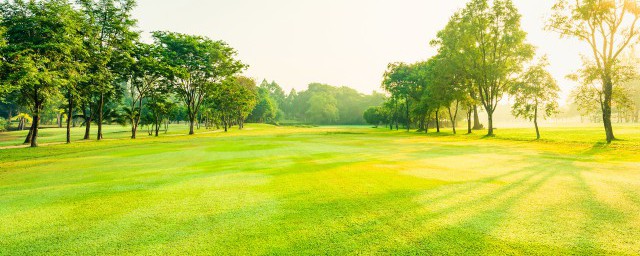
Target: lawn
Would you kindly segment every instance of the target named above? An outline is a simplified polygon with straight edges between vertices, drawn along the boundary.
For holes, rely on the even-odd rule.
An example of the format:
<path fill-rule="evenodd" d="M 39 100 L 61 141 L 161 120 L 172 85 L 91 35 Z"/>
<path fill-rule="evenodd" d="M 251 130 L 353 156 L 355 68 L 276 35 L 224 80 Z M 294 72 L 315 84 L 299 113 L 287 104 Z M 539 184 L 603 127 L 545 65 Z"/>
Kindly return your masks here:
<path fill-rule="evenodd" d="M 602 143 L 603 133 L 599 127 L 543 128 L 544 141 L 533 141 L 532 129 L 499 129 L 496 138 L 485 138 L 480 135 L 422 134 L 363 127 L 331 127 L 303 128 L 248 125 L 246 130 L 185 136 L 167 135 L 133 141 L 122 139 L 28 148 L 0 150 L 0 255 L 100 254 L 105 255 L 172 254 L 329 254 L 419 254 L 538 255 L 583 254 L 637 255 L 640 251 L 640 127 L 627 125 L 616 128 L 622 140 L 608 146 Z M 19 144 L 21 133 L 3 133 L 0 138 L 4 146 Z M 110 127 L 107 138 L 126 138 L 126 127 Z M 64 130 L 48 130 L 49 142 L 60 140 Z"/>

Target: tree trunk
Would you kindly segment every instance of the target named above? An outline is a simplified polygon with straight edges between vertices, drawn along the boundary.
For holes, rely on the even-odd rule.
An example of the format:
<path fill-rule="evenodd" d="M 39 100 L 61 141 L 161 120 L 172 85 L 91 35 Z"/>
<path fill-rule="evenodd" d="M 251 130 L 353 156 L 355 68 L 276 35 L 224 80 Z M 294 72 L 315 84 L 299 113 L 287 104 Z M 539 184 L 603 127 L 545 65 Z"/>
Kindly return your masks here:
<path fill-rule="evenodd" d="M 83 139 L 86 140 L 90 140 L 90 136 L 91 122 L 92 121 L 90 117 L 86 119 L 85 128 L 85 135 Z"/>
<path fill-rule="evenodd" d="M 101 93 L 98 109 L 98 118 L 97 122 L 98 128 L 97 136 L 97 140 L 101 140 L 103 139 L 102 128 L 103 119 L 104 105 L 104 93 Z"/>
<path fill-rule="evenodd" d="M 482 129 L 482 123 L 481 125 L 478 111 L 478 107 L 476 104 L 473 108 L 474 118 L 474 123 L 473 130 L 478 130 Z"/>
<path fill-rule="evenodd" d="M 92 118 L 92 114 L 87 112 L 87 110 L 86 106 L 83 106 L 83 113 L 85 121 L 85 134 L 83 139 L 85 140 L 89 140 L 90 138 L 90 130 Z"/>
<path fill-rule="evenodd" d="M 456 101 L 456 106 L 455 112 L 452 112 L 451 107 L 452 106 L 449 106 L 448 110 L 454 135 L 457 134 L 456 125 L 457 127 L 456 121 L 458 113 L 459 103 L 459 101 Z"/>
<path fill-rule="evenodd" d="M 470 108 L 467 112 L 467 116 L 468 130 L 468 134 L 471 134 L 472 132 L 472 123 L 471 119 L 473 114 L 473 110 Z"/>
<path fill-rule="evenodd" d="M 67 119 L 66 136 L 66 140 L 67 144 L 71 143 L 71 125 L 73 113 L 73 100 L 71 94 L 69 94 L 68 99 L 68 112 Z"/>
<path fill-rule="evenodd" d="M 142 113 L 142 97 L 140 97 L 138 101 L 137 114 L 134 114 L 132 117 L 132 134 L 131 138 L 135 140 L 137 136 L 137 132 Z M 132 112 L 135 113 L 136 107 L 135 108 L 136 103 L 133 103 L 132 106 Z"/>
<path fill-rule="evenodd" d="M 399 130 L 399 122 L 398 105 L 397 100 L 395 100 L 395 109 L 394 113 L 395 121 L 395 126 L 396 130 Z"/>
<path fill-rule="evenodd" d="M 38 137 L 38 133 L 40 118 L 40 109 L 42 108 L 41 103 L 37 102 L 36 100 L 35 109 L 36 109 L 34 114 L 33 121 L 33 128 L 31 134 L 31 138 L 30 142 L 32 148 L 38 147 L 37 139 Z"/>
<path fill-rule="evenodd" d="M 407 131 L 410 131 L 411 122 L 410 113 L 409 107 L 410 109 L 409 99 L 408 94 L 405 98 L 406 112 L 406 119 L 407 117 L 406 123 L 407 127 Z"/>
<path fill-rule="evenodd" d="M 439 112 L 437 109 L 435 117 L 437 133 L 440 133 L 440 123 L 439 116 Z"/>
<path fill-rule="evenodd" d="M 136 125 L 134 124 L 132 124 L 131 135 L 131 139 L 136 139 L 137 129 Z"/>
<path fill-rule="evenodd" d="M 189 135 L 193 135 L 195 134 L 194 129 L 195 121 L 192 117 L 190 120 L 189 128 L 190 126 Z"/>
<path fill-rule="evenodd" d="M 12 116 L 13 112 L 12 114 L 13 109 L 10 107 L 9 106 L 8 113 L 7 124 L 7 128 L 8 130 L 11 126 L 12 122 Z"/>
<path fill-rule="evenodd" d="M 158 137 L 159 135 L 160 125 L 160 121 L 158 116 L 156 116 L 156 118 L 155 123 L 156 121 L 155 130 L 155 137 Z"/>
<path fill-rule="evenodd" d="M 534 112 L 534 123 L 536 131 L 537 140 L 540 140 L 541 136 L 539 131 L 538 120 L 538 108 L 537 104 L 536 104 Z"/>
<path fill-rule="evenodd" d="M 425 134 L 428 134 L 430 125 L 430 121 L 427 120 L 425 123 Z M 431 116 L 431 113 L 428 113 L 427 117 L 424 118 L 427 118 Z"/>
<path fill-rule="evenodd" d="M 611 78 L 605 76 L 603 85 L 604 97 L 604 102 L 602 105 L 603 119 L 603 123 L 605 128 L 606 136 L 607 143 L 611 143 L 615 138 L 612 127 L 611 118 L 612 109 L 611 109 L 613 85 Z"/>
<path fill-rule="evenodd" d="M 35 114 L 33 120 L 33 129 L 30 143 L 32 148 L 38 147 L 38 143 L 37 143 L 39 124 L 40 118 L 39 114 Z"/>
<path fill-rule="evenodd" d="M 35 126 L 35 122 L 33 122 L 32 120 L 32 124 L 27 135 L 25 139 L 24 144 L 29 144 L 31 143 L 33 130 Z M 23 126 L 24 128 L 24 123 Z M 35 121 L 35 119 L 33 120 Z"/>
<path fill-rule="evenodd" d="M 494 136 L 493 119 L 493 113 L 489 111 L 487 111 L 488 119 L 488 132 L 487 136 Z"/>

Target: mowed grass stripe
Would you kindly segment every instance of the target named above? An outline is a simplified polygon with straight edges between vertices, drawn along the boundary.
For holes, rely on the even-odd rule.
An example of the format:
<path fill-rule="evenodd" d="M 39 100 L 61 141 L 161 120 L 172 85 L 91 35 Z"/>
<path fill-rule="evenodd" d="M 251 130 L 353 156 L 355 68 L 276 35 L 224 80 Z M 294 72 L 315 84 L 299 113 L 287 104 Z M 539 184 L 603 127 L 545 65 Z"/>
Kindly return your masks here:
<path fill-rule="evenodd" d="M 640 173 L 633 138 L 610 147 L 599 145 L 595 136 L 592 144 L 554 137 L 542 142 L 511 141 L 505 128 L 501 139 L 484 139 L 479 136 L 432 136 L 359 127 L 279 128 L 251 124 L 246 131 L 171 137 L 134 141 L 122 140 L 50 146 L 37 149 L 13 149 L 1 151 L 0 184 L 0 254 L 278 254 L 512 254 L 535 255 L 564 254 L 636 254 L 640 248 Z"/>

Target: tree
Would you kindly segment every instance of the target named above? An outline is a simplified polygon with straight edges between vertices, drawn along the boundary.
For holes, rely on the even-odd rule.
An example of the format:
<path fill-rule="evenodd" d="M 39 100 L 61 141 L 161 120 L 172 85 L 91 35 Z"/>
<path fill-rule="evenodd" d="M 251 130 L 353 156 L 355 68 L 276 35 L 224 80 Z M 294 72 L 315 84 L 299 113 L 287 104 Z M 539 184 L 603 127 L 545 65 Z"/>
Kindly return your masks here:
<path fill-rule="evenodd" d="M 472 133 L 472 129 L 481 129 L 481 125 L 478 116 L 477 105 L 478 91 L 473 81 L 468 63 L 469 57 L 465 51 L 466 47 L 473 43 L 473 38 L 469 37 L 464 29 L 465 24 L 460 12 L 453 15 L 444 29 L 438 32 L 437 38 L 431 42 L 431 46 L 438 46 L 438 55 L 433 58 L 434 66 L 437 70 L 435 72 L 435 86 L 440 97 L 447 107 L 452 125 L 454 134 L 456 134 L 456 123 L 458 112 L 461 107 L 466 109 L 466 115 L 468 122 L 468 134 Z M 471 123 L 472 113 L 474 116 L 474 126 L 471 128 Z"/>
<path fill-rule="evenodd" d="M 279 111 L 281 110 L 285 103 L 286 96 L 285 95 L 284 91 L 279 84 L 278 84 L 274 81 L 273 80 L 270 84 L 266 79 L 264 80 L 263 80 L 259 87 L 266 89 L 269 93 L 270 97 L 274 102 L 275 103 L 278 110 Z"/>
<path fill-rule="evenodd" d="M 493 0 L 491 6 L 488 0 L 472 0 L 460 14 L 459 29 L 465 37 L 457 39 L 462 43 L 461 50 L 465 61 L 470 67 L 466 69 L 473 85 L 477 88 L 479 99 L 488 115 L 488 136 L 494 136 L 493 115 L 499 102 L 507 91 L 516 81 L 516 77 L 522 70 L 522 65 L 533 57 L 534 48 L 526 42 L 526 33 L 521 29 L 520 22 L 521 16 L 511 0 Z"/>
<path fill-rule="evenodd" d="M 255 107 L 257 103 L 257 89 L 255 80 L 247 77 L 241 76 L 235 76 L 233 80 L 235 87 L 233 96 L 234 108 L 234 114 L 237 119 L 238 129 L 244 129 L 244 123 Z"/>
<path fill-rule="evenodd" d="M 384 78 L 382 86 L 387 92 L 391 93 L 393 98 L 399 99 L 403 99 L 405 104 L 406 122 L 406 127 L 409 132 L 411 126 L 410 107 L 410 95 L 416 88 L 415 79 L 413 79 L 413 67 L 404 63 L 392 63 L 388 65 L 387 71 L 384 74 Z"/>
<path fill-rule="evenodd" d="M 379 128 L 378 127 L 384 120 L 383 111 L 381 107 L 370 107 L 364 112 L 363 117 L 366 121 L 368 123 L 375 126 L 375 128 Z"/>
<path fill-rule="evenodd" d="M 180 97 L 187 107 L 187 112 L 190 124 L 190 135 L 194 134 L 194 127 L 201 105 L 205 100 L 221 82 L 243 70 L 246 66 L 239 61 L 235 59 L 237 54 L 235 50 L 222 41 L 214 41 L 208 38 L 171 32 L 154 32 L 153 35 L 155 39 L 157 46 L 162 49 L 163 60 L 167 65 L 170 71 L 170 75 L 169 83 L 175 93 Z"/>
<path fill-rule="evenodd" d="M 94 103 L 93 108 L 90 112 L 97 115 L 96 123 L 98 127 L 97 140 L 103 139 L 102 127 L 105 105 L 108 100 L 116 95 L 116 80 L 126 77 L 127 68 L 132 60 L 130 55 L 133 48 L 133 42 L 138 38 L 138 33 L 132 30 L 136 23 L 131 14 L 135 6 L 135 0 L 77 0 L 85 18 L 84 42 L 88 55 L 86 59 L 88 66 L 84 97 Z M 91 117 L 85 117 L 87 128 L 84 139 L 88 139 Z M 95 97 L 95 100 L 90 100 L 89 97 Z"/>
<path fill-rule="evenodd" d="M 612 109 L 612 101 L 615 83 L 613 77 L 615 73 L 616 66 L 620 64 L 620 58 L 627 48 L 639 42 L 640 28 L 638 22 L 640 18 L 640 8 L 638 1 L 632 0 L 584 0 L 571 3 L 566 0 L 558 0 L 553 8 L 553 13 L 546 27 L 549 30 L 557 32 L 563 37 L 575 38 L 588 44 L 592 51 L 592 55 L 588 62 L 593 63 L 593 69 L 601 83 L 603 97 L 601 106 L 607 143 L 611 143 L 615 138 L 611 121 Z"/>
<path fill-rule="evenodd" d="M 574 74 L 569 75 L 568 78 L 579 83 L 581 85 L 575 89 L 572 94 L 575 104 L 582 115 L 598 114 L 602 114 L 605 108 L 606 98 L 602 86 L 598 84 L 601 82 L 600 72 L 595 64 L 587 60 L 583 60 L 583 68 L 579 70 Z M 625 91 L 624 85 L 633 80 L 636 76 L 635 68 L 629 65 L 615 65 L 610 79 L 613 84 L 620 85 L 613 87 L 611 98 L 611 106 L 630 104 L 629 93 Z"/>
<path fill-rule="evenodd" d="M 266 88 L 260 87 L 259 86 L 257 94 L 257 103 L 255 107 L 249 116 L 249 120 L 256 122 L 263 123 L 275 122 L 277 108 L 275 103 L 271 98 L 269 92 Z"/>
<path fill-rule="evenodd" d="M 442 51 L 438 56 L 434 57 L 433 76 L 432 86 L 429 87 L 430 93 L 430 99 L 435 102 L 440 106 L 446 108 L 448 113 L 454 134 L 458 134 L 456 129 L 458 114 L 461 107 L 468 98 L 470 87 L 470 83 L 462 69 L 460 63 L 456 62 L 458 59 L 445 55 L 447 51 Z"/>
<path fill-rule="evenodd" d="M 166 75 L 166 68 L 162 58 L 160 50 L 157 46 L 143 43 L 137 43 L 133 52 L 133 57 L 134 61 L 131 67 L 131 78 L 129 82 L 128 89 L 131 99 L 131 105 L 126 111 L 131 123 L 131 138 L 135 140 L 143 108 L 143 102 L 146 97 L 158 90 L 163 86 L 163 79 Z"/>
<path fill-rule="evenodd" d="M 219 118 L 223 125 L 225 132 L 235 123 L 242 129 L 244 124 L 244 121 L 254 108 L 256 104 L 256 88 L 255 81 L 250 78 L 239 76 L 235 77 L 232 77 L 224 81 L 221 85 L 216 87 L 214 92 L 210 98 L 210 105 L 216 110 L 217 114 L 216 116 Z"/>
<path fill-rule="evenodd" d="M 544 69 L 549 65 L 545 57 L 539 63 L 530 67 L 523 75 L 519 82 L 514 84 L 509 93 L 513 96 L 514 102 L 512 112 L 514 116 L 524 118 L 534 122 L 537 138 L 540 139 L 540 133 L 538 123 L 539 113 L 543 111 L 543 117 L 548 117 L 558 112 L 559 107 L 557 102 L 560 89 L 556 81 L 549 72 Z"/>
<path fill-rule="evenodd" d="M 75 49 L 81 45 L 81 40 L 79 32 L 80 19 L 78 14 L 66 0 L 44 0 L 26 2 L 20 1 L 1 3 L 0 10 L 2 18 L 0 25 L 7 29 L 4 38 L 7 44 L 1 48 L 2 55 L 6 57 L 4 82 L 18 85 L 19 99 L 23 105 L 29 106 L 33 116 L 32 127 L 26 141 L 30 143 L 32 147 L 37 147 L 38 130 L 43 108 L 48 100 L 60 93 L 60 89 L 70 82 L 71 70 L 75 64 L 72 57 Z"/>
<path fill-rule="evenodd" d="M 312 122 L 316 123 L 325 124 L 333 124 L 338 121 L 339 116 L 339 112 L 337 106 L 337 101 L 333 96 L 328 93 L 319 93 L 312 95 L 308 102 L 309 107 L 306 112 L 306 114 Z"/>
<path fill-rule="evenodd" d="M 150 123 L 153 128 L 152 132 L 155 132 L 155 136 L 158 137 L 160 128 L 163 121 L 168 118 L 172 110 L 176 104 L 169 98 L 167 93 L 161 90 L 151 92 L 147 104 L 146 104 L 149 110 Z"/>

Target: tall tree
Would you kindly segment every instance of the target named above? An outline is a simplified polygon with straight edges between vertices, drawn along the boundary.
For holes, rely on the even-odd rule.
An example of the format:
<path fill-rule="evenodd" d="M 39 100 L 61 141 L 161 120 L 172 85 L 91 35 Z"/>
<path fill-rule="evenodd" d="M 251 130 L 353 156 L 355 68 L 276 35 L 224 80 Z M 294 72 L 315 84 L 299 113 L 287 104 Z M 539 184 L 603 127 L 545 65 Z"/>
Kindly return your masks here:
<path fill-rule="evenodd" d="M 239 129 L 244 129 L 244 123 L 255 107 L 257 103 L 257 89 L 255 80 L 247 77 L 241 76 L 237 76 L 233 78 L 235 88 L 233 97 L 234 101 L 234 113 Z"/>
<path fill-rule="evenodd" d="M 387 71 L 384 74 L 384 78 L 382 86 L 387 92 L 391 93 L 393 98 L 404 100 L 405 106 L 406 128 L 409 132 L 411 126 L 410 105 L 410 97 L 412 93 L 417 88 L 416 81 L 413 76 L 413 66 L 403 63 L 392 63 L 388 65 Z"/>
<path fill-rule="evenodd" d="M 218 86 L 215 87 L 214 91 L 209 98 L 211 100 L 210 105 L 214 107 L 226 133 L 233 124 L 238 124 L 239 129 L 243 129 L 244 121 L 255 107 L 256 103 L 256 85 L 253 79 L 241 76 L 236 76 L 226 80 Z"/>
<path fill-rule="evenodd" d="M 249 119 L 254 122 L 265 123 L 275 122 L 276 115 L 277 109 L 276 104 L 273 99 L 271 99 L 269 91 L 263 87 L 259 87 L 257 93 L 257 103 L 255 107 L 249 116 Z"/>
<path fill-rule="evenodd" d="M 556 81 L 549 72 L 545 69 L 548 65 L 546 58 L 543 58 L 539 63 L 530 67 L 523 75 L 519 82 L 514 84 L 509 93 L 513 96 L 514 102 L 512 109 L 513 116 L 520 117 L 533 121 L 536 131 L 537 139 L 541 139 L 538 122 L 541 111 L 545 118 L 557 113 L 559 107 L 557 102 L 560 89 Z"/>
<path fill-rule="evenodd" d="M 77 0 L 85 18 L 86 25 L 83 29 L 85 36 L 85 47 L 88 52 L 88 64 L 87 81 L 84 86 L 91 87 L 84 91 L 96 96 L 93 112 L 97 117 L 96 123 L 98 127 L 97 140 L 103 139 L 102 126 L 104 115 L 104 107 L 109 98 L 115 96 L 118 88 L 115 83 L 118 78 L 123 78 L 126 74 L 127 67 L 132 60 L 130 55 L 133 48 L 133 42 L 138 38 L 138 33 L 133 30 L 136 24 L 136 20 L 132 18 L 131 14 L 135 6 L 135 0 Z"/>
<path fill-rule="evenodd" d="M 162 60 L 160 49 L 155 45 L 153 45 L 137 42 L 133 54 L 134 63 L 131 66 L 131 77 L 129 81 L 128 89 L 131 99 L 131 105 L 126 111 L 131 123 L 131 138 L 135 140 L 143 108 L 143 100 L 159 89 L 163 84 L 163 79 L 166 75 L 166 66 Z"/>
<path fill-rule="evenodd" d="M 166 88 L 163 88 L 158 90 L 154 90 L 149 93 L 147 99 L 146 106 L 148 118 L 148 122 L 152 128 L 151 136 L 154 132 L 156 137 L 158 137 L 162 122 L 166 120 L 169 116 L 172 110 L 176 106 L 175 102 L 171 100 L 170 96 Z M 165 133 L 168 128 L 165 124 Z"/>
<path fill-rule="evenodd" d="M 0 5 L 0 14 L 2 18 L 0 25 L 7 29 L 4 38 L 7 44 L 0 49 L 7 62 L 3 66 L 5 70 L 3 80 L 18 86 L 19 98 L 23 105 L 28 106 L 33 114 L 32 128 L 27 139 L 33 147 L 37 147 L 38 132 L 44 106 L 53 97 L 59 95 L 61 87 L 71 82 L 71 70 L 75 64 L 72 57 L 75 49 L 81 46 L 80 27 L 79 15 L 66 0 L 45 0 L 41 1 L 23 1 L 5 2 Z"/>
<path fill-rule="evenodd" d="M 195 134 L 194 128 L 198 114 L 202 104 L 208 96 L 214 92 L 214 88 L 226 79 L 236 74 L 245 68 L 245 65 L 235 59 L 237 54 L 235 50 L 222 41 L 214 41 L 208 38 L 171 32 L 154 32 L 153 35 L 157 44 L 162 50 L 163 60 L 167 65 L 170 71 L 170 77 L 169 82 L 172 88 L 184 102 L 187 107 L 187 112 L 190 123 L 190 135 Z"/>
<path fill-rule="evenodd" d="M 465 37 L 460 39 L 462 45 L 461 49 L 466 57 L 465 62 L 471 66 L 466 69 L 472 82 L 476 87 L 479 99 L 488 115 L 488 136 L 494 136 L 493 114 L 506 91 L 516 82 L 516 77 L 522 70 L 523 63 L 530 60 L 533 56 L 534 48 L 526 42 L 526 33 L 521 28 L 520 22 L 521 16 L 511 0 L 493 0 L 491 5 L 488 0 L 472 0 L 462 11 L 460 16 L 459 29 L 464 32 Z"/>
<path fill-rule="evenodd" d="M 456 129 L 458 114 L 462 104 L 463 106 L 469 95 L 470 83 L 466 77 L 456 58 L 447 55 L 443 50 L 440 54 L 434 57 L 435 63 L 433 71 L 433 85 L 429 88 L 430 92 L 431 100 L 436 102 L 441 106 L 447 109 L 454 134 L 458 134 Z"/>
<path fill-rule="evenodd" d="M 456 123 L 458 110 L 461 106 L 466 107 L 468 123 L 468 133 L 472 132 L 471 122 L 472 114 L 474 114 L 474 129 L 480 129 L 481 125 L 478 116 L 477 106 L 478 90 L 473 82 L 468 62 L 470 57 L 465 51 L 465 47 L 474 44 L 474 38 L 467 35 L 464 27 L 465 25 L 460 12 L 456 12 L 450 19 L 448 23 L 443 30 L 439 31 L 436 39 L 431 42 L 431 46 L 438 46 L 438 55 L 433 58 L 435 65 L 439 70 L 435 72 L 436 81 L 435 85 L 440 85 L 438 89 L 448 108 L 449 115 L 453 126 L 454 134 L 456 133 Z"/>
<path fill-rule="evenodd" d="M 606 100 L 605 93 L 601 85 L 601 74 L 595 63 L 584 59 L 583 67 L 574 74 L 569 75 L 568 78 L 579 83 L 581 85 L 575 89 L 572 94 L 574 101 L 580 112 L 584 115 L 596 114 L 597 113 L 602 114 L 605 108 Z M 635 66 L 618 64 L 612 67 L 611 82 L 619 86 L 613 87 L 611 98 L 611 105 L 621 105 L 629 101 L 627 93 L 623 86 L 637 76 Z"/>
<path fill-rule="evenodd" d="M 611 143 L 615 138 L 611 121 L 613 96 L 615 83 L 613 78 L 616 66 L 620 64 L 620 59 L 623 53 L 631 46 L 638 43 L 640 32 L 640 26 L 638 22 L 640 18 L 640 6 L 637 0 L 586 0 L 576 1 L 558 0 L 553 7 L 553 12 L 546 29 L 558 32 L 561 36 L 575 38 L 586 43 L 591 49 L 591 59 L 586 61 L 594 63 L 593 69 L 597 74 L 602 86 L 603 99 L 601 105 L 603 122 L 605 130 L 607 143 Z"/>

